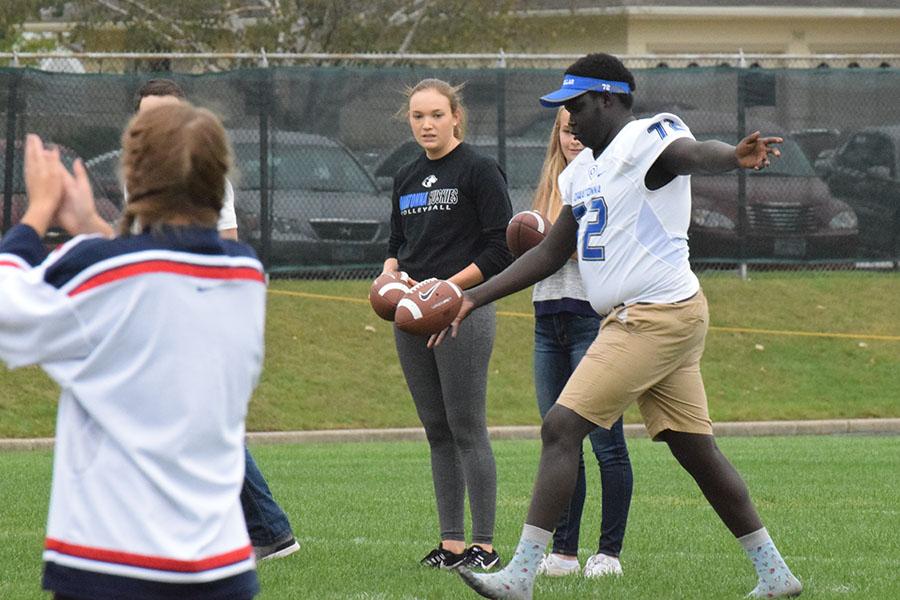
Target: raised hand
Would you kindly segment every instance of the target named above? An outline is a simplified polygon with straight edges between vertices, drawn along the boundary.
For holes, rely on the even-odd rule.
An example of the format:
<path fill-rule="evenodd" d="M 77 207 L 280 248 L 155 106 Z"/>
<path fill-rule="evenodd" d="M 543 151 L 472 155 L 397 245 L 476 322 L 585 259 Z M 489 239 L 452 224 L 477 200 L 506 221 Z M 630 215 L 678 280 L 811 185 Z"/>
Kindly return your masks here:
<path fill-rule="evenodd" d="M 73 165 L 73 175 L 63 169 L 64 196 L 57 215 L 57 220 L 64 229 L 74 235 L 88 233 L 99 233 L 109 236 L 113 235 L 112 229 L 97 213 L 90 182 L 86 170 L 79 158 Z"/>
<path fill-rule="evenodd" d="M 735 148 L 735 157 L 739 167 L 749 169 L 760 170 L 770 165 L 769 154 L 778 158 L 781 154 L 780 150 L 772 145 L 783 143 L 783 138 L 779 137 L 761 137 L 760 131 L 755 131 L 740 141 Z"/>
<path fill-rule="evenodd" d="M 42 141 L 36 134 L 29 134 L 26 138 L 24 168 L 25 184 L 28 197 L 28 208 L 21 222 L 32 227 L 42 237 L 54 221 L 63 196 L 63 180 L 65 169 L 60 160 L 58 148 L 45 149 Z"/>

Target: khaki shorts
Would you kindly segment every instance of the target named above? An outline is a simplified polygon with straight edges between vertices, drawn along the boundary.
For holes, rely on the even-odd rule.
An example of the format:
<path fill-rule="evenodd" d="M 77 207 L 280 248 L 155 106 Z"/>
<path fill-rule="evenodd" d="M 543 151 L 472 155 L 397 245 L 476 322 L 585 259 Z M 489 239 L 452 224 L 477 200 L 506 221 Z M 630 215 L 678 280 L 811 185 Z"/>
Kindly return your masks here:
<path fill-rule="evenodd" d="M 616 308 L 601 324 L 600 333 L 568 381 L 557 402 L 592 422 L 609 429 L 633 401 L 637 401 L 649 435 L 653 438 L 666 429 L 687 433 L 712 434 L 707 401 L 700 371 L 700 363 L 708 327 L 708 306 L 702 290 L 688 300 L 670 304 L 638 304 Z"/>

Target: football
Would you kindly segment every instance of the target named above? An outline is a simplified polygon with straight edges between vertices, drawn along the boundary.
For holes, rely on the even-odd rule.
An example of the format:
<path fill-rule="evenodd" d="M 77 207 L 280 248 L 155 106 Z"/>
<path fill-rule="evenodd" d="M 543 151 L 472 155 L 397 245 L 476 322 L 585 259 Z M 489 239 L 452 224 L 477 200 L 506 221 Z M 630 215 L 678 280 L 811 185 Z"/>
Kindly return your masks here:
<path fill-rule="evenodd" d="M 410 289 L 412 282 L 405 272 L 386 272 L 378 276 L 371 285 L 369 293 L 369 301 L 376 314 L 383 319 L 393 322 L 397 304 Z"/>
<path fill-rule="evenodd" d="M 456 316 L 462 303 L 462 290 L 455 284 L 448 281 L 431 278 L 416 284 L 398 303 L 395 316 L 395 323 L 399 329 L 408 333 L 425 336 L 440 332 L 450 324 Z"/>
<path fill-rule="evenodd" d="M 539 244 L 544 238 L 549 229 L 549 223 L 538 211 L 524 211 L 514 215 L 507 226 L 506 237 L 508 248 L 514 257 L 518 257 Z"/>

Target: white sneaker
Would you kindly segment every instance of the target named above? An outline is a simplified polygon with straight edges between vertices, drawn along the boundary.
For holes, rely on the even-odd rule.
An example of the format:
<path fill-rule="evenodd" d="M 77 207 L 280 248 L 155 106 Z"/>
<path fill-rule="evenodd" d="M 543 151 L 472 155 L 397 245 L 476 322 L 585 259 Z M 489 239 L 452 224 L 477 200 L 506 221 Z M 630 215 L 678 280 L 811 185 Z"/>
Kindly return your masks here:
<path fill-rule="evenodd" d="M 581 568 L 577 559 L 570 559 L 562 558 L 560 555 L 551 553 L 544 556 L 539 565 L 537 574 L 552 577 L 560 577 L 579 573 Z"/>
<path fill-rule="evenodd" d="M 618 558 L 602 554 L 597 554 L 588 558 L 585 564 L 583 572 L 584 577 L 589 578 L 601 577 L 610 575 L 621 576 L 623 572 L 620 562 Z"/>

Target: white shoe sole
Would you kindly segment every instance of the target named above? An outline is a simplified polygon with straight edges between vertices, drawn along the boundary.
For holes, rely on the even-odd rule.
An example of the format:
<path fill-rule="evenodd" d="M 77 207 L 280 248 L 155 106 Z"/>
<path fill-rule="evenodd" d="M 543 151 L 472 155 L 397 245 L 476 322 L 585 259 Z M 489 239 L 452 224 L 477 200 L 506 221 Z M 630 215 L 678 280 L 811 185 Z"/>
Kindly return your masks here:
<path fill-rule="evenodd" d="M 558 570 L 550 571 L 544 571 L 537 573 L 541 576 L 546 577 L 566 577 L 580 574 L 580 568 L 570 570 L 562 571 Z"/>
<path fill-rule="evenodd" d="M 256 560 L 259 562 L 262 561 L 285 557 L 299 551 L 300 547 L 299 543 L 296 541 L 291 545 L 271 554 L 265 556 Z"/>
<path fill-rule="evenodd" d="M 584 577 L 588 579 L 593 579 L 607 577 L 622 577 L 624 573 L 613 571 L 605 571 L 600 573 L 584 574 Z"/>

